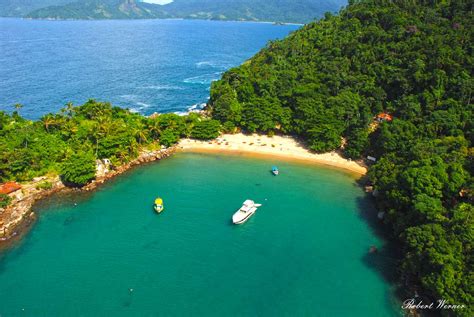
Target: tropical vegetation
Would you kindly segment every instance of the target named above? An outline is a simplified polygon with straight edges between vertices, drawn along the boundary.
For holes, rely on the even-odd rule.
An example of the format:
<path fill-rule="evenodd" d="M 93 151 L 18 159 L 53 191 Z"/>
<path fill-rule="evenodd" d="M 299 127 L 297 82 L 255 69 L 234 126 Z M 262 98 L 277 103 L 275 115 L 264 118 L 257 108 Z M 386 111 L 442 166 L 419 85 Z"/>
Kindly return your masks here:
<path fill-rule="evenodd" d="M 59 114 L 47 114 L 39 121 L 30 121 L 20 117 L 21 105 L 12 115 L 0 111 L 0 180 L 26 180 L 49 173 L 61 174 L 65 182 L 80 186 L 93 178 L 93 165 L 96 159 L 109 158 L 115 166 L 136 158 L 141 148 L 157 145 L 170 146 L 186 135 L 209 140 L 221 131 L 236 131 L 291 134 L 303 139 L 313 151 L 320 152 L 338 150 L 351 160 L 371 157 L 368 178 L 387 231 L 400 247 L 399 275 L 401 287 L 410 298 L 416 293 L 425 303 L 445 299 L 449 304 L 465 305 L 464 309 L 439 311 L 443 315 L 472 316 L 474 297 L 473 251 L 472 247 L 474 224 L 474 170 L 473 48 L 473 1 L 381 0 L 354 1 L 338 15 L 327 14 L 321 20 L 307 25 L 284 40 L 272 42 L 254 57 L 242 65 L 225 73 L 221 80 L 212 84 L 208 109 L 214 118 L 208 119 L 195 114 L 184 117 L 168 114 L 148 118 L 107 104 L 91 101 L 79 107 L 68 105 Z"/>
<path fill-rule="evenodd" d="M 304 139 L 312 150 L 319 152 L 339 150 L 350 159 L 371 158 L 368 177 L 384 222 L 393 238 L 399 241 L 402 253 L 400 261 L 400 284 L 409 297 L 418 294 L 427 302 L 443 299 L 452 304 L 464 304 L 466 309 L 441 312 L 446 315 L 473 316 L 474 288 L 473 251 L 474 207 L 473 156 L 474 118 L 472 101 L 474 88 L 473 69 L 474 30 L 472 1 L 368 0 L 353 2 L 337 16 L 329 14 L 319 21 L 310 24 L 281 41 L 271 42 L 259 53 L 241 66 L 227 71 L 221 80 L 212 84 L 210 106 L 214 118 L 221 121 L 224 127 L 236 127 L 249 132 L 293 134 Z"/>
<path fill-rule="evenodd" d="M 22 107 L 16 104 L 16 110 L 11 115 L 0 111 L 0 182 L 9 180 L 28 181 L 35 177 L 49 174 L 60 175 L 66 184 L 74 186 L 83 186 L 95 178 L 96 159 L 109 159 L 114 166 L 119 166 L 136 158 L 141 150 L 148 147 L 171 146 L 183 137 L 195 136 L 201 139 L 212 139 L 219 133 L 220 124 L 214 120 L 207 119 L 196 113 L 192 113 L 186 116 L 181 116 L 174 114 L 165 114 L 146 117 L 109 104 L 91 100 L 80 107 L 69 104 L 58 113 L 45 115 L 38 121 L 25 120 L 19 113 Z"/>

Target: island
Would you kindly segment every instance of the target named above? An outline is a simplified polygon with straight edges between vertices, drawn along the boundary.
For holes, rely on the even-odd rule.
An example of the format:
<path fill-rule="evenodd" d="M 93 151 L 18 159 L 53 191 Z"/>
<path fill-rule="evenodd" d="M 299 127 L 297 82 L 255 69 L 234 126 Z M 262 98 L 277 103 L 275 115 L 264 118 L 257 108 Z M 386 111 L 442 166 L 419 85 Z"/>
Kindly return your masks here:
<path fill-rule="evenodd" d="M 269 22 L 288 23 L 307 23 L 324 15 L 325 12 L 336 12 L 343 6 L 347 4 L 347 0 L 295 0 L 223 0 L 219 1 L 209 0 L 175 0 L 161 6 L 152 1 L 128 0 L 43 0 L 32 3 L 24 0 L 8 0 L 0 5 L 0 16 L 18 16 L 35 19 L 44 19 L 63 20 L 78 19 L 85 20 L 108 19 L 200 19 L 208 20 Z"/>
<path fill-rule="evenodd" d="M 349 162 L 363 160 L 368 169 L 366 183 L 376 200 L 380 224 L 399 248 L 398 279 L 402 294 L 408 298 L 415 296 L 424 302 L 435 302 L 440 299 L 465 308 L 448 312 L 456 316 L 473 316 L 472 266 L 474 253 L 472 248 L 474 200 L 473 155 L 473 67 L 472 42 L 474 26 L 471 3 L 457 1 L 423 4 L 411 1 L 353 1 L 337 15 L 328 13 L 319 21 L 312 22 L 280 41 L 274 41 L 245 63 L 224 73 L 222 79 L 212 84 L 209 101 L 204 114 L 191 113 L 186 116 L 163 114 L 146 117 L 101 102 L 91 101 L 79 107 L 68 105 L 60 113 L 46 115 L 39 121 L 30 121 L 21 117 L 21 104 L 13 114 L 0 113 L 0 181 L 5 182 L 37 182 L 36 190 L 53 190 L 57 184 L 77 188 L 87 188 L 97 180 L 98 163 L 116 170 L 145 160 L 143 155 L 156 159 L 170 154 L 176 149 L 222 150 L 227 148 L 246 151 L 274 155 L 278 152 L 302 152 L 281 141 L 288 135 L 297 140 L 309 151 L 342 160 L 341 155 Z M 18 189 L 1 197 L 3 213 L 16 205 L 8 206 Z M 240 131 L 250 136 L 242 137 Z"/>

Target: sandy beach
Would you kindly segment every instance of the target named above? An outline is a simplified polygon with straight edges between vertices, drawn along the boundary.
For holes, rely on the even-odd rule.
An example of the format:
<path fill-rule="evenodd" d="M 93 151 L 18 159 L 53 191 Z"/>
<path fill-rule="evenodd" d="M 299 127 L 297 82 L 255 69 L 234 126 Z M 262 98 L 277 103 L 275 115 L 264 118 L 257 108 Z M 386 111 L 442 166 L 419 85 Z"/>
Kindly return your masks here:
<path fill-rule="evenodd" d="M 323 165 L 331 166 L 336 168 L 343 169 L 361 175 L 366 174 L 367 170 L 364 166 L 344 158 L 336 152 L 332 152 L 320 154 L 312 153 L 292 137 L 284 136 L 275 136 L 271 137 L 264 135 L 245 135 L 240 133 L 238 134 L 225 134 L 213 141 L 200 141 L 189 139 L 184 139 L 180 141 L 178 148 L 183 151 L 201 152 L 227 153 L 232 152 L 238 154 L 246 154 L 255 156 L 276 157 L 284 159 L 296 160 Z"/>
<path fill-rule="evenodd" d="M 359 176 L 366 174 L 367 169 L 356 162 L 348 160 L 335 152 L 320 154 L 312 153 L 292 137 L 284 136 L 275 136 L 271 137 L 264 135 L 225 134 L 212 141 L 201 141 L 189 139 L 182 139 L 179 144 L 168 149 L 152 151 L 142 151 L 138 158 L 104 175 L 97 175 L 96 179 L 81 190 L 87 191 L 92 190 L 109 179 L 121 174 L 132 167 L 144 163 L 162 159 L 177 151 L 182 151 L 233 154 L 263 157 L 273 157 L 281 159 L 329 166 L 334 168 L 341 169 Z M 48 179 L 53 185 L 49 190 L 38 189 L 35 181 L 22 184 L 22 190 L 11 195 L 12 199 L 11 205 L 0 212 L 0 244 L 17 235 L 17 228 L 26 220 L 34 220 L 34 214 L 31 209 L 35 202 L 66 188 L 56 175 L 54 178 Z M 47 178 L 43 177 L 41 181 Z"/>

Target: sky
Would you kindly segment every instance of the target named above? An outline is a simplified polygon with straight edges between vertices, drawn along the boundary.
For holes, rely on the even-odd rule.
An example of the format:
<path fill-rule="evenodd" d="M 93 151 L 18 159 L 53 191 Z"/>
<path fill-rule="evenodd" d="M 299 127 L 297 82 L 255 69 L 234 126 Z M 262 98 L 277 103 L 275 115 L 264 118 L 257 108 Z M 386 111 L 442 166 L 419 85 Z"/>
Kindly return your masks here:
<path fill-rule="evenodd" d="M 162 4 L 160 5 L 167 4 L 173 2 L 173 0 L 142 0 L 142 2 L 144 2 L 156 4 Z"/>

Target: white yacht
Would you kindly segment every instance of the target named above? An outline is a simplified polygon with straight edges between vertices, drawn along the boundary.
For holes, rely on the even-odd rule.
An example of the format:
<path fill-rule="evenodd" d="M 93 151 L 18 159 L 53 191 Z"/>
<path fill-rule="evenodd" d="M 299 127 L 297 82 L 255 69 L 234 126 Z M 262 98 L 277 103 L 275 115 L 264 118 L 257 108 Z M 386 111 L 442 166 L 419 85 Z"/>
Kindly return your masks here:
<path fill-rule="evenodd" d="M 243 204 L 243 206 L 233 215 L 232 220 L 234 224 L 241 224 L 248 220 L 255 212 L 257 208 L 261 206 L 261 204 L 257 204 L 252 200 L 246 200 Z"/>

